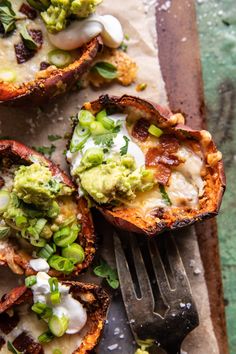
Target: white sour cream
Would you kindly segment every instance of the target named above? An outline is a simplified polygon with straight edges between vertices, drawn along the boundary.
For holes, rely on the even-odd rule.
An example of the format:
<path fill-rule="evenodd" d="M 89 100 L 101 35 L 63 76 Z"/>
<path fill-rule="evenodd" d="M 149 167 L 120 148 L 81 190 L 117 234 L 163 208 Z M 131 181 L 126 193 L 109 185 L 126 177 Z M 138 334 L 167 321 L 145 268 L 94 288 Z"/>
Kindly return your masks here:
<path fill-rule="evenodd" d="M 123 32 L 122 27 L 118 19 L 111 15 L 107 15 L 99 16 L 93 15 L 84 20 L 78 21 L 73 21 L 66 29 L 54 34 L 49 33 L 49 39 L 52 44 L 58 48 L 64 50 L 73 50 L 78 48 L 90 41 L 93 38 L 100 34 L 102 38 L 105 45 L 111 48 L 118 48 L 121 44 L 123 40 L 124 36 Z"/>
<path fill-rule="evenodd" d="M 51 278 L 44 272 L 39 272 L 36 276 L 37 283 L 31 287 L 33 294 L 34 303 L 39 302 L 44 303 L 51 307 L 53 311 L 53 313 L 59 317 L 66 316 L 69 320 L 68 328 L 66 332 L 68 334 L 74 334 L 80 331 L 85 325 L 87 321 L 87 314 L 86 310 L 79 301 L 73 298 L 69 291 L 69 286 L 63 285 L 59 283 L 58 288 L 61 295 L 61 300 L 60 304 L 56 305 L 52 305 L 50 298 L 50 286 L 48 280 Z"/>
<path fill-rule="evenodd" d="M 114 139 L 114 143 L 109 152 L 104 155 L 106 159 L 111 157 L 116 154 L 120 154 L 120 150 L 125 144 L 124 136 L 129 137 L 129 134 L 126 127 L 126 123 L 125 123 L 127 115 L 118 113 L 119 114 L 115 114 L 108 116 L 115 121 L 122 121 L 121 128 L 117 135 Z M 90 148 L 99 147 L 94 142 L 92 137 L 90 137 L 85 144 L 83 150 L 73 153 L 69 151 L 67 153 L 67 157 L 71 164 L 71 169 L 72 175 L 80 164 L 82 158 L 85 151 Z M 145 157 L 143 152 L 139 146 L 133 141 L 129 138 L 130 140 L 128 144 L 128 148 L 127 153 L 134 157 L 136 164 L 137 168 L 140 167 L 145 166 Z"/>
<path fill-rule="evenodd" d="M 45 259 L 41 258 L 36 258 L 38 259 L 31 259 L 29 263 L 32 269 L 38 272 L 40 271 L 41 272 L 48 272 L 50 268 L 49 265 Z"/>

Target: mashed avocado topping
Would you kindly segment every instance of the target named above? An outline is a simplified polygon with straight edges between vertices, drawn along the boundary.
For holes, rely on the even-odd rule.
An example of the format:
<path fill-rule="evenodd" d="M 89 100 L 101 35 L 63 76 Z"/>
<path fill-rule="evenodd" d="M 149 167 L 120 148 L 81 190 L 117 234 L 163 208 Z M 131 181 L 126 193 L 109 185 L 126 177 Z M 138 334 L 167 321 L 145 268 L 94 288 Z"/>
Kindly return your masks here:
<path fill-rule="evenodd" d="M 28 166 L 24 166 L 16 167 L 12 184 L 5 189 L 1 190 L 0 201 L 4 198 L 4 202 L 3 206 L 0 210 L 0 217 L 1 227 L 6 227 L 10 228 L 11 232 L 5 235 L 25 240 L 36 247 L 37 257 L 45 259 L 51 268 L 67 273 L 73 271 L 75 264 L 84 262 L 84 253 L 83 249 L 76 241 L 81 230 L 81 226 L 77 219 L 77 206 L 72 196 L 73 189 L 64 184 L 60 178 L 53 175 L 48 167 L 38 163 L 34 163 Z M 6 193 L 8 197 L 6 200 Z"/>
<path fill-rule="evenodd" d="M 116 200 L 133 200 L 136 196 L 136 192 L 141 191 L 150 190 L 154 184 L 154 177 L 151 170 L 146 170 L 143 168 L 136 168 L 136 164 L 134 158 L 130 155 L 123 155 L 125 156 L 111 158 L 107 159 L 106 163 L 88 169 L 79 173 L 80 180 L 82 188 L 98 203 L 107 203 Z"/>

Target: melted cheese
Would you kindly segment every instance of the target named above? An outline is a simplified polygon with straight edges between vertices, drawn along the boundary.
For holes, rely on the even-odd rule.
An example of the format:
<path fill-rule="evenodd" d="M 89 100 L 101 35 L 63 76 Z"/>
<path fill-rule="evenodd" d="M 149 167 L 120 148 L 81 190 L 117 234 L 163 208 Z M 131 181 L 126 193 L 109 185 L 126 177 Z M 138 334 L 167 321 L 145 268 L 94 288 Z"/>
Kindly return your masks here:
<path fill-rule="evenodd" d="M 1 71 L 8 70 L 14 71 L 16 74 L 16 82 L 20 83 L 33 80 L 36 74 L 40 68 L 40 63 L 43 61 L 48 61 L 47 55 L 51 50 L 55 48 L 49 41 L 47 31 L 40 16 L 36 16 L 38 17 L 33 21 L 28 19 L 20 21 L 17 21 L 17 27 L 15 31 L 11 33 L 6 37 L 0 37 L 0 53 Z M 22 64 L 18 64 L 16 58 L 14 47 L 14 45 L 19 43 L 21 40 L 19 33 L 24 25 L 28 26 L 33 29 L 40 29 L 43 34 L 43 44 L 41 49 L 27 62 Z M 23 2 L 22 0 L 12 0 L 11 3 L 14 10 L 19 18 L 24 16 L 18 11 Z"/>

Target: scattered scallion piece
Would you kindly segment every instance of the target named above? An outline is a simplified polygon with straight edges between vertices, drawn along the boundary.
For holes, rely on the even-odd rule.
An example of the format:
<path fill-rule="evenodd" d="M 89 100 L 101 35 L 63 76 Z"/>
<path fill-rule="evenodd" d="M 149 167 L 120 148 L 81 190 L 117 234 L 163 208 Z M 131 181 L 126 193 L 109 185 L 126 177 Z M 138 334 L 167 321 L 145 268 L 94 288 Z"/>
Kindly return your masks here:
<path fill-rule="evenodd" d="M 96 120 L 102 124 L 105 129 L 109 130 L 113 130 L 115 126 L 115 124 L 114 120 L 113 120 L 107 116 L 106 110 L 105 109 L 101 111 L 96 115 Z"/>
<path fill-rule="evenodd" d="M 90 132 L 88 128 L 83 128 L 78 124 L 75 129 L 71 140 L 70 147 L 70 152 L 73 153 L 82 149 L 84 145 L 88 139 L 90 135 Z"/>
<path fill-rule="evenodd" d="M 42 318 L 45 319 L 49 319 L 52 315 L 52 309 L 44 303 L 37 302 L 32 305 L 31 309 Z"/>
<path fill-rule="evenodd" d="M 124 155 L 127 154 L 128 149 L 128 145 L 130 140 L 128 137 L 124 136 L 123 135 L 124 142 L 125 140 L 125 145 L 120 148 L 120 153 L 122 157 Z"/>
<path fill-rule="evenodd" d="M 91 124 L 91 123 L 95 121 L 95 119 L 94 115 L 90 112 L 86 110 L 80 110 L 79 115 L 78 113 L 78 118 L 80 125 L 84 128 L 89 128 Z"/>
<path fill-rule="evenodd" d="M 37 233 L 40 234 L 42 231 L 47 222 L 47 220 L 43 218 L 39 218 L 41 219 L 38 219 L 34 227 Z"/>
<path fill-rule="evenodd" d="M 57 49 L 53 50 L 48 53 L 48 60 L 50 64 L 54 65 L 59 68 L 62 68 L 70 64 L 72 60 L 71 54 L 68 52 L 63 50 Z"/>
<path fill-rule="evenodd" d="M 168 206 L 171 206 L 172 204 L 170 199 L 165 189 L 164 185 L 160 184 L 159 183 L 159 188 L 163 199 Z"/>
<path fill-rule="evenodd" d="M 91 123 L 90 127 L 90 131 L 93 136 L 100 135 L 107 133 L 108 131 L 103 125 L 102 123 L 98 121 L 95 121 Z"/>
<path fill-rule="evenodd" d="M 66 274 L 70 274 L 74 269 L 74 265 L 72 261 L 68 259 L 57 255 L 54 255 L 49 258 L 48 262 L 51 268 L 55 269 Z"/>
<path fill-rule="evenodd" d="M 10 201 L 10 193 L 8 191 L 4 190 L 0 190 L 0 214 L 4 212 L 7 208 Z"/>
<path fill-rule="evenodd" d="M 34 246 L 42 248 L 43 247 L 46 245 L 46 240 L 44 238 L 40 238 L 36 239 L 30 238 L 30 243 Z"/>
<path fill-rule="evenodd" d="M 60 247 L 65 247 L 71 244 L 77 239 L 79 231 L 77 224 L 75 224 L 70 227 L 68 226 L 64 227 L 58 231 L 54 233 L 53 238 L 55 244 Z"/>
<path fill-rule="evenodd" d="M 63 336 L 66 331 L 68 327 L 69 319 L 65 316 L 59 317 L 55 315 L 53 315 L 50 319 L 48 323 L 49 328 L 53 335 L 57 337 L 59 337 Z"/>
<path fill-rule="evenodd" d="M 153 124 L 151 124 L 148 130 L 149 133 L 154 136 L 159 138 L 163 133 L 163 130 L 162 130 Z"/>
<path fill-rule="evenodd" d="M 22 215 L 19 215 L 15 217 L 15 222 L 17 227 L 21 227 L 26 225 L 27 223 L 27 219 L 26 217 Z"/>
<path fill-rule="evenodd" d="M 96 275 L 100 277 L 105 278 L 108 283 L 113 289 L 117 289 L 119 286 L 119 282 L 117 272 L 116 270 L 111 268 L 107 263 L 106 261 L 101 258 L 100 261 L 100 265 L 99 265 L 93 269 L 95 270 L 93 270 L 95 274 Z"/>
<path fill-rule="evenodd" d="M 12 342 L 8 341 L 7 344 L 7 348 L 11 353 L 16 354 L 23 354 L 23 352 L 18 351 L 15 347 Z"/>
<path fill-rule="evenodd" d="M 38 256 L 41 258 L 45 258 L 43 259 L 47 260 L 51 257 L 54 252 L 55 254 L 55 248 L 52 248 L 54 247 L 48 244 L 47 244 L 38 252 Z"/>
<path fill-rule="evenodd" d="M 54 349 L 52 354 L 62 354 L 62 353 L 59 349 L 55 348 L 57 349 Z"/>
<path fill-rule="evenodd" d="M 47 343 L 51 342 L 54 338 L 55 336 L 49 331 L 45 331 L 47 332 L 42 333 L 38 338 L 39 343 Z"/>
<path fill-rule="evenodd" d="M 62 256 L 69 259 L 75 264 L 79 264 L 83 262 L 85 258 L 85 254 L 83 248 L 78 244 L 74 243 L 62 249 Z"/>
<path fill-rule="evenodd" d="M 60 292 L 59 291 L 58 286 L 58 282 L 57 278 L 49 278 L 48 283 L 49 281 L 50 289 L 50 293 L 51 291 L 50 298 L 50 299 L 53 305 L 59 304 L 61 300 Z"/>
<path fill-rule="evenodd" d="M 10 227 L 6 226 L 0 226 L 0 239 L 4 239 L 6 237 L 10 234 Z"/>
<path fill-rule="evenodd" d="M 30 288 L 31 287 L 37 283 L 37 279 L 36 276 L 32 275 L 33 276 L 29 276 L 25 279 L 25 283 L 26 287 Z"/>

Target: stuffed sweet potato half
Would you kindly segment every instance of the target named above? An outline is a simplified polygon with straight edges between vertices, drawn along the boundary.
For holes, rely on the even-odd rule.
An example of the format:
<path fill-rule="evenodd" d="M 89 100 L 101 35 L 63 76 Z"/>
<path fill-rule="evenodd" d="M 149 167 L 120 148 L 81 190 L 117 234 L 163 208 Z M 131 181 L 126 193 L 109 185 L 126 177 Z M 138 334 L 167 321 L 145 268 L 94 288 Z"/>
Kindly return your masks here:
<path fill-rule="evenodd" d="M 0 102 L 23 102 L 27 101 L 39 103 L 46 99 L 63 93 L 82 78 L 82 75 L 89 71 L 96 56 L 103 44 L 110 48 L 118 48 L 123 40 L 123 33 L 121 25 L 117 19 L 110 15 L 94 15 L 96 8 L 103 0 L 62 1 L 58 0 L 17 0 L 9 1 L 0 1 L 0 58 L 1 62 L 0 77 Z"/>
<path fill-rule="evenodd" d="M 157 234 L 167 229 L 176 229 L 213 216 L 218 212 L 225 187 L 225 179 L 221 154 L 217 149 L 209 132 L 194 130 L 184 124 L 184 117 L 180 114 L 173 114 L 169 110 L 139 98 L 125 95 L 120 98 L 105 95 L 93 102 L 85 104 L 78 114 L 78 121 L 75 126 L 67 157 L 70 164 L 71 174 L 84 193 L 112 224 L 131 231 L 145 233 L 150 236 Z"/>
<path fill-rule="evenodd" d="M 95 252 L 94 243 L 94 229 L 87 203 L 84 198 L 79 198 L 70 179 L 52 162 L 37 152 L 18 142 L 9 140 L 0 140 L 0 245 L 0 265 L 9 266 L 14 273 L 28 275 L 40 271 L 49 271 L 50 275 L 60 276 L 79 273 L 90 264 Z"/>
<path fill-rule="evenodd" d="M 0 327 L 1 331 L 0 340 L 0 349 L 1 353 L 17 352 L 29 354 L 53 354 L 65 353 L 68 354 L 83 354 L 90 353 L 98 341 L 100 335 L 103 328 L 109 303 L 109 297 L 103 289 L 95 285 L 69 281 L 58 282 L 55 278 L 51 278 L 45 273 L 40 272 L 35 276 L 26 277 L 26 283 L 28 287 L 22 286 L 13 289 L 8 293 L 3 296 L 0 302 Z"/>

